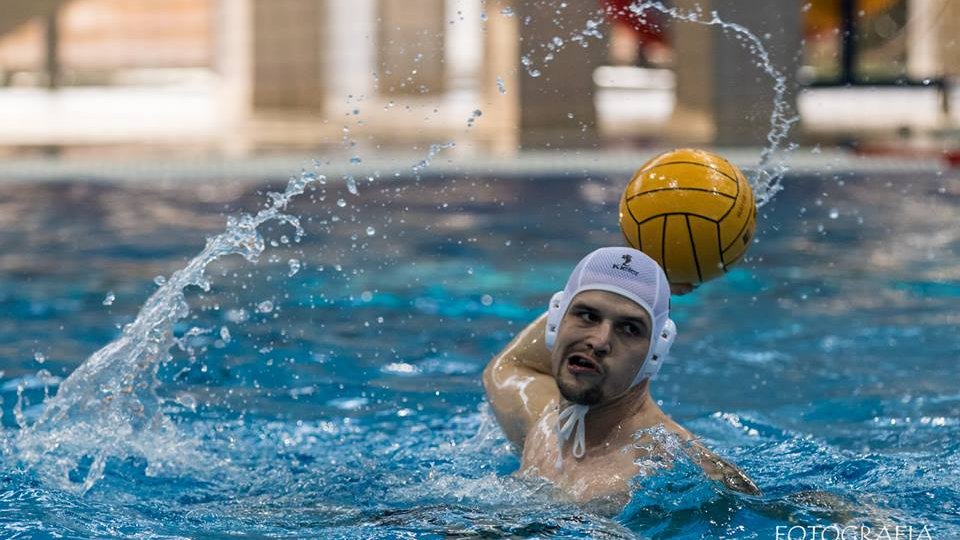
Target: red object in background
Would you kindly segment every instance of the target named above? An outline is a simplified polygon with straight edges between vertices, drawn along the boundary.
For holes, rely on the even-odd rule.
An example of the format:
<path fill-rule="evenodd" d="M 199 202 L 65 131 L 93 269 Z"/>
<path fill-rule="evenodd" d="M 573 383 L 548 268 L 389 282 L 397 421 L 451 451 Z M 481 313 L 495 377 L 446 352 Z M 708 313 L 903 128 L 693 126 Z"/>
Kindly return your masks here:
<path fill-rule="evenodd" d="M 960 150 L 955 150 L 951 151 L 948 151 L 943 154 L 948 164 L 952 167 L 956 167 L 960 168 Z"/>
<path fill-rule="evenodd" d="M 664 15 L 654 10 L 646 10 L 641 17 L 629 9 L 634 0 L 601 0 L 607 17 L 615 23 L 631 28 L 643 44 L 656 44 L 667 45 L 667 37 L 663 27 Z"/>

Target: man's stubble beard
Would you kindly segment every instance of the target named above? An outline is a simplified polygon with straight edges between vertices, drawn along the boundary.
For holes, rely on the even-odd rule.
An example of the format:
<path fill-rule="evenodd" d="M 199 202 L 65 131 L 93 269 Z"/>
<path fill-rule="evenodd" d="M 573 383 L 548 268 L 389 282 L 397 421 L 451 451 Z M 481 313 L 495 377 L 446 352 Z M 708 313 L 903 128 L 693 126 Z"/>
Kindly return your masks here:
<path fill-rule="evenodd" d="M 569 401 L 577 404 L 590 406 L 595 405 L 601 402 L 603 397 L 603 391 L 600 385 L 596 385 L 585 388 L 573 388 L 564 381 L 558 378 L 556 382 L 560 393 L 562 397 Z"/>

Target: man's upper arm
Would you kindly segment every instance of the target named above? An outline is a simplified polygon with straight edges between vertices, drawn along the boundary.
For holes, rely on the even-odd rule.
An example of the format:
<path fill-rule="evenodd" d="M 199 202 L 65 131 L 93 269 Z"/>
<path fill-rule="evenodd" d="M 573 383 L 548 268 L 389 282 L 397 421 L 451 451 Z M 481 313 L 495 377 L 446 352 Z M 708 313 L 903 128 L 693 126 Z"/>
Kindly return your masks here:
<path fill-rule="evenodd" d="M 762 495 L 761 490 L 744 472 L 734 465 L 728 462 L 708 449 L 698 442 L 694 441 L 690 448 L 691 456 L 701 467 L 708 477 L 721 483 L 728 489 L 751 495 Z"/>
<path fill-rule="evenodd" d="M 699 466 L 709 478 L 722 484 L 728 489 L 751 495 L 762 495 L 761 490 L 746 474 L 737 467 L 716 454 L 700 443 L 696 436 L 669 418 L 665 423 L 667 429 L 674 433 L 687 443 L 686 450 L 687 455 Z"/>
<path fill-rule="evenodd" d="M 557 399 L 558 393 L 554 377 L 550 373 L 550 354 L 543 343 L 546 318 L 545 314 L 526 327 L 487 365 L 483 375 L 483 382 L 487 396 L 497 419 L 506 437 L 521 451 L 527 432 L 539 419 L 547 407 Z"/>

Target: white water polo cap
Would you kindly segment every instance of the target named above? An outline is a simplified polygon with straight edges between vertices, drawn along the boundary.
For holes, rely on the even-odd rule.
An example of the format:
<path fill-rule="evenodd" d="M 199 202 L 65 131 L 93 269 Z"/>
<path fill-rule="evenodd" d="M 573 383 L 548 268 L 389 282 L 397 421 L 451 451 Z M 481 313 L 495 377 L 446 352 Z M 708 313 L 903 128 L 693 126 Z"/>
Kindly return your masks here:
<path fill-rule="evenodd" d="M 641 251 L 627 247 L 606 247 L 595 250 L 582 259 L 573 270 L 563 291 L 557 292 L 550 301 L 546 326 L 545 345 L 552 350 L 560 324 L 573 298 L 580 293 L 589 290 L 600 290 L 614 293 L 632 300 L 647 312 L 652 322 L 653 330 L 650 348 L 631 387 L 645 379 L 655 377 L 667 356 L 676 336 L 676 326 L 669 317 L 670 289 L 665 273 L 655 261 Z"/>
<path fill-rule="evenodd" d="M 665 274 L 655 261 L 641 251 L 626 247 L 608 247 L 595 250 L 582 259 L 573 270 L 563 290 L 553 295 L 548 308 L 545 338 L 546 347 L 552 350 L 561 322 L 573 298 L 583 291 L 600 290 L 620 295 L 634 302 L 647 312 L 653 325 L 651 344 L 638 372 L 631 384 L 631 388 L 646 379 L 655 377 L 667 356 L 676 336 L 676 326 L 669 317 L 670 287 Z M 559 450 L 556 466 L 562 467 L 562 448 L 566 440 L 574 436 L 572 451 L 574 457 L 581 458 L 585 453 L 585 418 L 590 406 L 579 404 L 570 404 L 558 413 L 557 429 Z"/>

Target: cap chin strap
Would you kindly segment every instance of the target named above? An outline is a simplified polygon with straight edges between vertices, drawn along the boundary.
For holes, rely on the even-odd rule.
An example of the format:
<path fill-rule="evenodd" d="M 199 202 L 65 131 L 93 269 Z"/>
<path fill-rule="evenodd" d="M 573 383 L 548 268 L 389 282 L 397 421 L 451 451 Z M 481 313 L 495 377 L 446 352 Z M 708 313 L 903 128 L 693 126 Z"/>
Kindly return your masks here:
<path fill-rule="evenodd" d="M 558 413 L 557 429 L 558 441 L 558 457 L 556 463 L 557 468 L 562 466 L 563 445 L 575 433 L 571 450 L 573 456 L 578 459 L 582 458 L 585 454 L 585 418 L 590 406 L 572 403 Z M 677 328 L 672 319 L 667 318 L 629 388 L 633 387 L 645 380 L 655 378 L 668 356 L 677 334 Z M 560 312 L 564 297 L 564 291 L 558 291 L 551 299 L 548 309 L 545 337 L 545 344 L 548 350 L 552 350 L 563 314 Z"/>
<path fill-rule="evenodd" d="M 558 414 L 557 428 L 558 438 L 558 455 L 556 463 L 556 467 L 562 467 L 563 446 L 565 441 L 570 438 L 571 434 L 575 433 L 571 450 L 574 457 L 578 459 L 582 458 L 585 453 L 585 416 L 589 410 L 589 406 L 578 404 L 570 404 Z"/>

